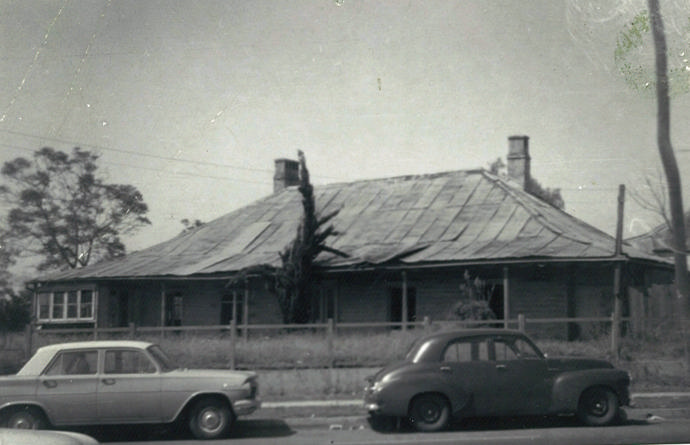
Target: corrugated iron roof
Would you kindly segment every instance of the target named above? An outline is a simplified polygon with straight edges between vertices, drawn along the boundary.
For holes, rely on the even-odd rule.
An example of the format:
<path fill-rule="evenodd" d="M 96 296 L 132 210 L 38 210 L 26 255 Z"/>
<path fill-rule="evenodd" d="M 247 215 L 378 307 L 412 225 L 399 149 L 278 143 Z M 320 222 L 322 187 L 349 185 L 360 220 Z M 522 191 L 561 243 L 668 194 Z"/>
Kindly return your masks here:
<path fill-rule="evenodd" d="M 317 258 L 317 264 L 327 267 L 349 267 L 389 264 L 412 265 L 482 261 L 496 262 L 526 259 L 562 260 L 586 260 L 614 258 L 614 238 L 527 193 L 510 180 L 482 170 L 471 170 L 340 183 L 315 187 L 317 210 L 320 214 L 340 210 L 332 222 L 340 234 L 329 239 L 330 246 L 349 255 L 345 258 L 326 252 Z M 119 259 L 57 274 L 48 280 L 127 278 L 169 276 L 174 277 L 227 274 L 260 264 L 279 266 L 279 253 L 295 236 L 302 213 L 301 196 L 295 186 L 276 193 L 167 241 Z M 629 257 L 660 262 L 665 261 L 626 245 L 625 252 Z"/>

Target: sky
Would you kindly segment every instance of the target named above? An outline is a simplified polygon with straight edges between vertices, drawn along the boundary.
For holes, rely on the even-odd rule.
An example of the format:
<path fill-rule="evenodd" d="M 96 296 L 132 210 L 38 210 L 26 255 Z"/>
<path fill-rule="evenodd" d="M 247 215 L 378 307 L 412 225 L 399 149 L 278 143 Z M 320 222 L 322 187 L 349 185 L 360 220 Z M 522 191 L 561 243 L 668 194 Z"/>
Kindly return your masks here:
<path fill-rule="evenodd" d="M 646 3 L 638 0 L 487 0 L 298 0 L 290 1 L 176 0 L 0 0 L 0 163 L 47 146 L 69 152 L 76 146 L 99 153 L 99 170 L 108 182 L 135 185 L 148 205 L 151 225 L 124 239 L 129 252 L 175 237 L 184 228 L 181 219 L 208 221 L 271 194 L 274 159 L 295 158 L 302 149 L 314 184 L 487 167 L 498 157 L 506 158 L 509 135 L 529 135 L 533 176 L 545 187 L 561 189 L 568 213 L 614 235 L 619 184 L 644 193 L 644 176 L 656 178 L 661 170 L 656 143 L 656 105 L 652 93 L 631 89 L 616 69 L 613 56 L 618 32 Z M 683 179 L 690 173 L 690 94 L 672 98 L 672 137 Z M 662 221 L 627 197 L 625 215 L 625 237 L 647 231 Z M 661 1 L 670 34 L 690 11 L 689 0 Z M 690 198 L 690 180 L 683 181 L 685 201 Z"/>

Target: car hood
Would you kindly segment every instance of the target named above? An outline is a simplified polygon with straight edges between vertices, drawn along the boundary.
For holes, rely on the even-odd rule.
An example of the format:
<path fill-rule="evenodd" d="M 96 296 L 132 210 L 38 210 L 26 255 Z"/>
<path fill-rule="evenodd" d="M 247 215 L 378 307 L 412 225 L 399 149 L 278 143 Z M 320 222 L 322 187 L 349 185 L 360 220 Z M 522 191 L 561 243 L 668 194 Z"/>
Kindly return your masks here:
<path fill-rule="evenodd" d="M 0 428 L 0 445 L 35 445 L 39 444 L 62 445 L 98 445 L 97 441 L 91 437 L 83 434 L 73 432 L 42 430 L 44 431 L 20 429 L 12 429 Z"/>
<path fill-rule="evenodd" d="M 371 383 L 381 379 L 385 375 L 392 373 L 402 368 L 408 367 L 412 363 L 408 361 L 399 361 L 388 365 L 381 369 L 373 375 L 366 378 L 367 381 Z"/>
<path fill-rule="evenodd" d="M 605 360 L 590 358 L 557 357 L 549 357 L 547 360 L 548 368 L 557 371 L 571 371 L 591 369 L 609 368 L 613 368 L 613 365 L 609 362 Z"/>
<path fill-rule="evenodd" d="M 192 369 L 180 368 L 169 372 L 168 375 L 171 376 L 185 378 L 215 378 L 224 380 L 232 383 L 241 384 L 248 379 L 257 377 L 257 373 L 250 371 L 222 370 L 218 369 Z"/>

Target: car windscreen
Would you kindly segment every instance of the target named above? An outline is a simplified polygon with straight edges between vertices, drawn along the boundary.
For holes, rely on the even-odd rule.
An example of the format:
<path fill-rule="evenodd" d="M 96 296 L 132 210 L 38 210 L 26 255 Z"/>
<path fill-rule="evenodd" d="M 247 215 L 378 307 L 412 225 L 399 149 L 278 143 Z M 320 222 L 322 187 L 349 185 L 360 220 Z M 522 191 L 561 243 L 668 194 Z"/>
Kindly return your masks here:
<path fill-rule="evenodd" d="M 168 372 L 178 368 L 173 361 L 164 353 L 158 345 L 152 345 L 147 349 L 154 358 L 158 363 L 162 372 Z"/>

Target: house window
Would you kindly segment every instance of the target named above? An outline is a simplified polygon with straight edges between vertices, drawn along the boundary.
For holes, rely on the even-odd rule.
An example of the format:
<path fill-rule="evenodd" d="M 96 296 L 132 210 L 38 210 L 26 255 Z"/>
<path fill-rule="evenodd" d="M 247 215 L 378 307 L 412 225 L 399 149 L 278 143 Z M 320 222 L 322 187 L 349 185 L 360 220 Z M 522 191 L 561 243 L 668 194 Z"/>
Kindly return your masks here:
<path fill-rule="evenodd" d="M 166 299 L 166 311 L 167 315 L 166 320 L 166 326 L 181 326 L 183 318 L 183 299 L 182 295 L 178 293 L 178 294 L 169 295 Z"/>
<path fill-rule="evenodd" d="M 403 322 L 403 295 L 402 288 L 390 288 L 389 307 L 389 320 L 392 322 Z M 416 288 L 412 287 L 407 287 L 407 307 L 406 322 L 412 322 L 416 321 Z"/>
<path fill-rule="evenodd" d="M 36 314 L 39 322 L 67 322 L 94 321 L 94 313 L 93 309 L 95 300 L 94 291 L 90 289 L 71 289 L 49 292 L 40 292 L 37 297 L 37 303 Z"/>
<path fill-rule="evenodd" d="M 220 324 L 223 325 L 229 325 L 232 319 L 234 318 L 237 324 L 242 324 L 244 320 L 243 299 L 242 293 L 238 292 L 234 292 L 229 295 L 224 295 L 221 299 Z"/>

